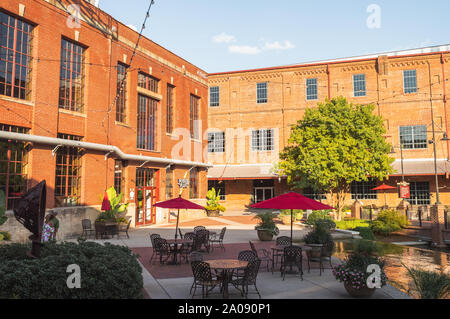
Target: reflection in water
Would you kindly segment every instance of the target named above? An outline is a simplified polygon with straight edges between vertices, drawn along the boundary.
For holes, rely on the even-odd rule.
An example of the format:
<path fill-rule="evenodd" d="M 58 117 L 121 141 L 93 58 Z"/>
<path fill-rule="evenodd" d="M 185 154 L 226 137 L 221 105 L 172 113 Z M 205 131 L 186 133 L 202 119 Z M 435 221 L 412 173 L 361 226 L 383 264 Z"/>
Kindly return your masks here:
<path fill-rule="evenodd" d="M 409 268 L 420 268 L 424 270 L 440 272 L 440 270 L 450 275 L 450 268 L 449 264 L 450 258 L 450 254 L 443 252 L 429 250 L 420 248 L 394 245 L 395 244 L 376 242 L 378 254 L 383 257 L 386 262 L 385 271 L 389 279 L 400 284 L 405 287 L 409 287 L 410 281 L 406 268 L 402 266 L 402 263 Z M 336 249 L 334 256 L 340 259 L 344 259 L 349 252 L 353 250 L 355 241 L 353 240 L 336 241 Z"/>

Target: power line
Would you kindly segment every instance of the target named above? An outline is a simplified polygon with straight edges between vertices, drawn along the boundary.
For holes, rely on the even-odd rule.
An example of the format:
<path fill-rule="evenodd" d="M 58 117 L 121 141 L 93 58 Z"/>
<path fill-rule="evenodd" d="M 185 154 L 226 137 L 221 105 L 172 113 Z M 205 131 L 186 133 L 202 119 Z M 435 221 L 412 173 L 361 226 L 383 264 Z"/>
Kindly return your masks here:
<path fill-rule="evenodd" d="M 135 47 L 134 47 L 132 55 L 130 59 L 129 66 L 131 66 L 135 56 L 141 39 L 143 35 L 143 32 L 146 27 L 146 23 L 150 16 L 150 11 L 154 3 L 154 0 L 151 0 L 149 6 L 147 10 L 146 15 L 139 34 Z M 121 81 L 120 86 L 119 92 L 116 95 L 113 102 L 109 108 L 106 115 L 105 116 L 102 121 L 102 126 L 104 126 L 104 122 L 106 118 L 111 112 L 113 108 L 120 96 L 123 92 L 126 80 L 129 70 L 130 69 L 126 68 L 125 73 Z"/>

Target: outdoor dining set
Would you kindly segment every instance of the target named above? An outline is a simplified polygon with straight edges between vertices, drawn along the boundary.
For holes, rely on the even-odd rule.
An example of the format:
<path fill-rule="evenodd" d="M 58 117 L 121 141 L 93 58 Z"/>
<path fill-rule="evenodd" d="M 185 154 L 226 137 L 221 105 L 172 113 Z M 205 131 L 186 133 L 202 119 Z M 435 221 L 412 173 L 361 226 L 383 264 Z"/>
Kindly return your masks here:
<path fill-rule="evenodd" d="M 331 256 L 324 247 L 319 245 L 313 246 L 292 244 L 291 237 L 283 236 L 278 237 L 274 245 L 269 250 L 264 248 L 257 249 L 254 243 L 249 242 L 249 249 L 240 251 L 236 259 L 222 259 L 208 260 L 205 256 L 216 248 L 225 249 L 223 242 L 226 231 L 226 226 L 219 233 L 207 230 L 204 226 L 196 226 L 193 231 L 183 234 L 178 230 L 176 239 L 164 239 L 158 234 L 150 234 L 153 249 L 153 253 L 150 259 L 150 264 L 157 262 L 161 264 L 178 265 L 185 263 L 190 263 L 194 279 L 190 291 L 192 298 L 196 295 L 197 289 L 201 288 L 202 298 L 208 297 L 210 292 L 218 286 L 224 299 L 228 299 L 230 285 L 239 291 L 242 296 L 247 298 L 249 291 L 249 287 L 253 287 L 254 293 L 261 297 L 256 281 L 261 266 L 273 273 L 278 268 L 284 281 L 287 274 L 294 274 L 303 280 L 303 251 L 307 258 L 308 272 L 310 271 L 312 262 L 319 262 L 320 275 L 324 269 L 323 262 L 327 260 L 331 264 Z"/>

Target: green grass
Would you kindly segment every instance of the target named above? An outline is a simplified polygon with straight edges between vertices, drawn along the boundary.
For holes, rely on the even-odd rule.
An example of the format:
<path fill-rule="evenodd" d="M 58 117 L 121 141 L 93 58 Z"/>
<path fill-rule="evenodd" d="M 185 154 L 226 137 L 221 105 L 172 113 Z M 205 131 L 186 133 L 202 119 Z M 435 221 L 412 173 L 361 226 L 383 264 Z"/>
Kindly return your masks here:
<path fill-rule="evenodd" d="M 337 229 L 348 230 L 353 230 L 356 228 L 362 227 L 363 228 L 370 227 L 370 222 L 365 220 L 349 219 L 341 221 L 336 221 L 336 227 Z"/>

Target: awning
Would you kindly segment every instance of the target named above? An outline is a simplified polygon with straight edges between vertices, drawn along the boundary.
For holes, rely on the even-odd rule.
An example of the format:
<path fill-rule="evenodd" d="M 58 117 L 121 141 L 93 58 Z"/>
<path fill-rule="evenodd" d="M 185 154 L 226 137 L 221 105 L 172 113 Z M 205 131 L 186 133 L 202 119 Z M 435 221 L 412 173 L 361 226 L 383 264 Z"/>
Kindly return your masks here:
<path fill-rule="evenodd" d="M 215 165 L 208 170 L 208 179 L 214 180 L 245 179 L 272 179 L 279 178 L 279 176 L 272 173 L 273 164 L 242 164 L 240 165 Z M 434 163 L 433 159 L 405 159 L 403 162 L 404 174 L 408 176 L 434 175 Z M 437 173 L 440 175 L 444 175 L 449 172 L 450 164 L 446 159 L 437 159 Z M 394 173 L 390 176 L 401 176 L 402 172 L 401 165 L 401 160 L 397 160 L 393 163 Z"/>
<path fill-rule="evenodd" d="M 404 159 L 403 164 L 404 174 L 409 176 L 420 175 L 435 175 L 434 163 L 434 159 Z M 437 159 L 437 173 L 440 175 L 444 175 L 448 172 L 450 167 L 450 163 L 445 159 Z M 401 160 L 396 160 L 393 164 L 395 172 L 391 175 L 397 176 L 401 176 L 402 173 Z"/>

